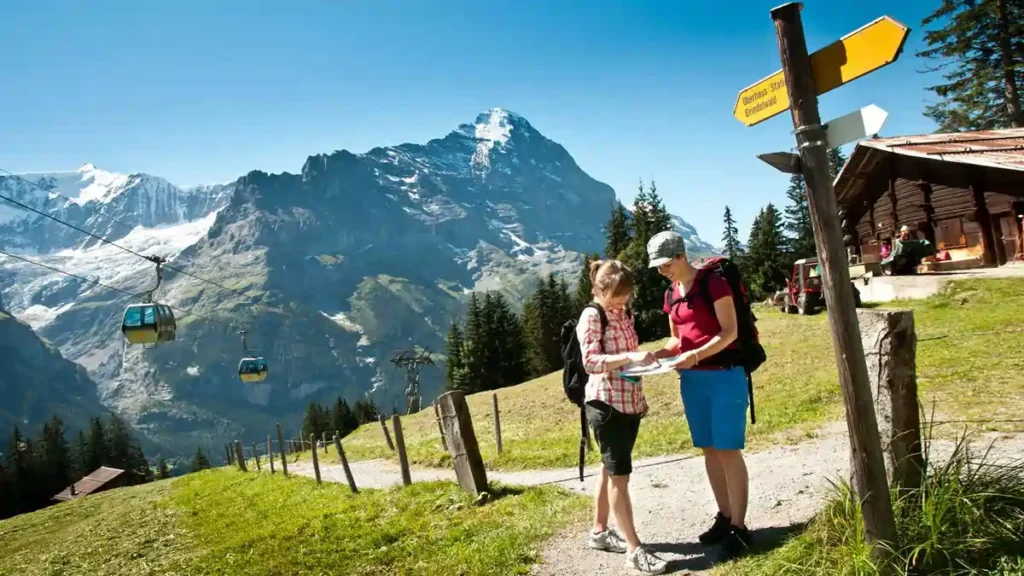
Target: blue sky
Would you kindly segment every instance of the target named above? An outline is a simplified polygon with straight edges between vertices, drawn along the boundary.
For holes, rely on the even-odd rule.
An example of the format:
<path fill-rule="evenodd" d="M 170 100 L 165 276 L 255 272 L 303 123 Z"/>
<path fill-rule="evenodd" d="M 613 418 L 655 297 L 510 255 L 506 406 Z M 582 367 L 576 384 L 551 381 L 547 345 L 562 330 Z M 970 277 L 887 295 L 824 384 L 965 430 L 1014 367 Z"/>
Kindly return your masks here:
<path fill-rule="evenodd" d="M 696 226 L 703 239 L 719 244 L 723 208 L 728 203 L 736 214 L 744 241 L 752 218 L 765 203 L 785 204 L 786 177 L 756 159 L 757 154 L 793 146 L 788 113 L 748 129 L 731 116 L 737 91 L 780 68 L 770 10 L 782 0 L 721 2 L 664 1 L 572 2 L 560 0 L 476 1 L 376 0 L 296 3 L 212 0 L 67 2 L 37 0 L 6 5 L 0 45 L 0 168 L 18 172 L 75 168 L 87 161 L 110 171 L 153 173 L 181 185 L 230 181 L 253 169 L 297 172 L 308 155 L 345 148 L 359 153 L 375 146 L 439 138 L 485 109 L 499 105 L 523 115 L 544 134 L 565 146 L 587 173 L 613 186 L 624 202 L 632 200 L 638 179 L 655 178 L 669 208 Z M 920 73 L 921 20 L 939 0 L 808 1 L 802 12 L 810 52 L 886 14 L 911 27 L 910 38 L 899 61 L 819 98 L 824 121 L 874 102 L 891 114 L 881 135 L 928 133 L 935 127 L 921 112 L 934 97 L 923 89 L 940 78 Z"/>

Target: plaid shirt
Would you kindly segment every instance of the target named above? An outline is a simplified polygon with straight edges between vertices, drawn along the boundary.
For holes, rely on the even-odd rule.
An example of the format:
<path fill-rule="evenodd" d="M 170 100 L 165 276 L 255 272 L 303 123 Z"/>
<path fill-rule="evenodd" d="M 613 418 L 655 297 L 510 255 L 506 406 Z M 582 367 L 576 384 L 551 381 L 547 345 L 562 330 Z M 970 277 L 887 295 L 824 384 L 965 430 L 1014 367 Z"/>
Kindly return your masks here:
<path fill-rule="evenodd" d="M 641 382 L 633 383 L 622 378 L 617 370 L 609 371 L 604 367 L 608 356 L 628 352 L 638 351 L 638 339 L 632 319 L 624 310 L 616 311 L 606 310 L 608 322 L 604 335 L 602 348 L 601 333 L 601 319 L 598 311 L 592 308 L 585 308 L 577 325 L 577 335 L 580 345 L 584 366 L 590 376 L 585 389 L 585 401 L 598 400 L 626 414 L 646 414 L 648 409 Z"/>

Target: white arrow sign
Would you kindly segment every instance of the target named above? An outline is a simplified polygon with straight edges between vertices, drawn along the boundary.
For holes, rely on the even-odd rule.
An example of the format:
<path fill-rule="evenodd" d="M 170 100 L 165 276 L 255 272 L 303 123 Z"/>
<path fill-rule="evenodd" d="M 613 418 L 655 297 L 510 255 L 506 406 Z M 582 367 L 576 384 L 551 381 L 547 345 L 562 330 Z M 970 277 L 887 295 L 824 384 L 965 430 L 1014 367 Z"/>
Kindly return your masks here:
<path fill-rule="evenodd" d="M 828 147 L 833 148 L 864 138 L 872 136 L 879 132 L 887 117 L 888 113 L 876 105 L 872 104 L 863 108 L 830 121 L 825 124 Z"/>

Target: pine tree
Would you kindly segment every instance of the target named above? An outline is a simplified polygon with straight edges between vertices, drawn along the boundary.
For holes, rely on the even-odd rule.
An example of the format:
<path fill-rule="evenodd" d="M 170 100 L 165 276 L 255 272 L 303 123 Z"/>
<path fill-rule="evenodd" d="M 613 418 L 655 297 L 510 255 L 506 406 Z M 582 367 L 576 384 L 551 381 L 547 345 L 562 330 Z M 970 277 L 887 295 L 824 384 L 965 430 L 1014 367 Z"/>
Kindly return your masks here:
<path fill-rule="evenodd" d="M 14 514 L 13 506 L 14 500 L 12 493 L 12 488 L 9 476 L 4 462 L 0 460 L 0 519 L 7 518 Z"/>
<path fill-rule="evenodd" d="M 502 300 L 497 319 L 503 333 L 502 348 L 500 352 L 500 372 L 503 376 L 502 386 L 512 386 L 523 382 L 528 378 L 527 355 L 527 348 L 523 326 L 521 319 L 504 300 Z"/>
<path fill-rule="evenodd" d="M 631 232 L 629 222 L 630 216 L 622 204 L 616 201 L 605 229 L 606 240 L 605 255 L 607 259 L 615 259 L 628 245 L 631 239 Z"/>
<path fill-rule="evenodd" d="M 88 474 L 109 462 L 108 447 L 106 436 L 102 422 L 97 416 L 90 419 L 90 425 L 88 445 L 88 452 L 86 460 L 86 466 L 84 474 Z"/>
<path fill-rule="evenodd" d="M 44 485 L 43 492 L 51 495 L 58 492 L 71 483 L 73 464 L 70 449 L 64 437 L 65 432 L 64 423 L 58 416 L 54 415 L 49 422 L 44 423 L 39 444 L 42 450 L 42 460 L 39 467 Z"/>
<path fill-rule="evenodd" d="M 468 394 L 483 390 L 487 375 L 486 353 L 488 329 L 484 322 L 483 307 L 476 293 L 472 293 L 468 302 L 464 338 L 464 343 L 462 359 L 465 371 L 465 377 L 461 384 L 461 389 Z"/>
<path fill-rule="evenodd" d="M 353 407 L 353 411 L 360 425 L 377 422 L 379 415 L 379 410 L 370 396 L 367 395 L 357 400 Z"/>
<path fill-rule="evenodd" d="M 171 473 L 168 467 L 166 460 L 163 456 L 160 456 L 158 460 L 157 469 L 157 477 L 160 479 L 167 479 L 171 477 Z"/>
<path fill-rule="evenodd" d="M 786 272 L 792 261 L 785 250 L 785 239 L 782 233 L 782 219 L 775 207 L 770 202 L 758 215 L 752 228 L 748 244 L 748 256 L 745 260 L 744 276 L 748 278 L 748 288 L 753 299 L 759 300 L 773 293 L 785 285 Z"/>
<path fill-rule="evenodd" d="M 1024 0 L 941 0 L 939 7 L 922 21 L 922 26 L 941 24 L 939 28 L 926 30 L 924 39 L 928 48 L 918 52 L 917 56 L 940 61 L 938 66 L 927 71 L 945 70 L 944 83 L 927 87 L 941 99 L 938 103 L 926 107 L 924 114 L 939 125 L 938 132 L 953 132 L 969 130 L 988 130 L 1024 126 L 1020 92 L 1024 85 L 1024 67 L 1019 65 L 1024 59 Z"/>
<path fill-rule="evenodd" d="M 457 319 L 453 319 L 451 323 L 446 342 L 446 353 L 447 357 L 446 368 L 446 390 L 464 390 L 466 374 L 465 362 L 463 357 L 465 344 L 462 330 Z"/>
<path fill-rule="evenodd" d="M 737 227 L 729 206 L 726 206 L 724 216 L 724 231 L 722 239 L 726 256 L 735 262 L 741 251 Z"/>
<path fill-rule="evenodd" d="M 15 514 L 29 511 L 34 508 L 31 502 L 33 478 L 31 474 L 32 470 L 32 453 L 29 441 L 21 433 L 19 427 L 15 426 L 9 443 L 6 455 L 6 468 L 8 475 L 9 489 L 12 505 L 12 509 Z"/>
<path fill-rule="evenodd" d="M 317 438 L 321 438 L 324 432 L 331 429 L 331 419 L 327 408 L 315 402 L 311 402 L 308 406 L 303 421 L 302 429 L 303 433 L 303 439 L 307 441 L 310 434 L 315 434 Z"/>
<path fill-rule="evenodd" d="M 345 399 L 339 396 L 336 400 L 332 411 L 331 420 L 331 429 L 337 431 L 339 438 L 343 438 L 350 433 L 358 428 L 359 422 L 357 417 Z"/>
<path fill-rule="evenodd" d="M 105 465 L 124 470 L 129 474 L 128 484 L 138 484 L 152 480 L 152 472 L 140 446 L 131 436 L 126 425 L 122 419 L 115 414 L 111 414 L 106 432 L 106 438 L 108 445 L 108 461 Z"/>
<path fill-rule="evenodd" d="M 827 155 L 830 167 L 830 173 L 833 180 L 836 178 L 846 163 L 847 159 L 839 146 L 828 150 Z"/>
<path fill-rule="evenodd" d="M 796 258 L 812 257 L 816 255 L 816 247 L 803 176 L 799 173 L 790 176 L 790 184 L 786 192 L 787 197 L 791 203 L 785 208 L 785 229 L 788 233 L 787 244 L 788 251 Z"/>
<path fill-rule="evenodd" d="M 549 274 L 540 283 L 537 289 L 524 306 L 522 322 L 526 340 L 526 365 L 531 376 L 537 377 L 562 369 L 560 344 L 561 326 L 575 315 L 573 298 L 564 279 L 559 281 L 553 274 Z"/>
<path fill-rule="evenodd" d="M 592 285 L 590 277 L 590 267 L 591 263 L 600 259 L 597 254 L 590 255 L 585 254 L 580 272 L 578 277 L 576 289 L 574 296 L 574 316 L 578 316 L 586 305 L 592 301 Z"/>
<path fill-rule="evenodd" d="M 73 478 L 79 478 L 84 477 L 90 470 L 88 467 L 90 450 L 90 446 L 84 431 L 79 430 L 74 452 L 74 461 Z"/>
<path fill-rule="evenodd" d="M 648 191 L 641 191 L 634 202 L 633 217 L 635 233 L 629 245 L 619 258 L 633 271 L 634 280 L 633 301 L 634 321 L 638 337 L 642 343 L 662 338 L 668 336 L 668 326 L 662 313 L 664 294 L 669 284 L 656 270 L 649 267 L 646 245 L 652 236 L 660 232 L 671 229 L 671 216 L 665 208 L 653 181 Z"/>
<path fill-rule="evenodd" d="M 192 460 L 190 468 L 191 472 L 198 472 L 210 468 L 210 463 L 206 456 L 203 453 L 200 447 L 198 447 Z"/>

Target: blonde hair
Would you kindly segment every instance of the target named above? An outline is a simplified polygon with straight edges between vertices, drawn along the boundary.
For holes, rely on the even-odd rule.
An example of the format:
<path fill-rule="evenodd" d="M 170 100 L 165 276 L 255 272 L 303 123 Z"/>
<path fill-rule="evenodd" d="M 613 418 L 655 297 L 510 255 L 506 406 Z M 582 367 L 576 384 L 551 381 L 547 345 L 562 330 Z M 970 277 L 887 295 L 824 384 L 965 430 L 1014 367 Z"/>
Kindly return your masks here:
<path fill-rule="evenodd" d="M 592 296 L 599 298 L 621 297 L 630 293 L 634 285 L 633 274 L 630 268 L 618 260 L 597 260 L 590 263 L 590 278 L 592 286 Z"/>

